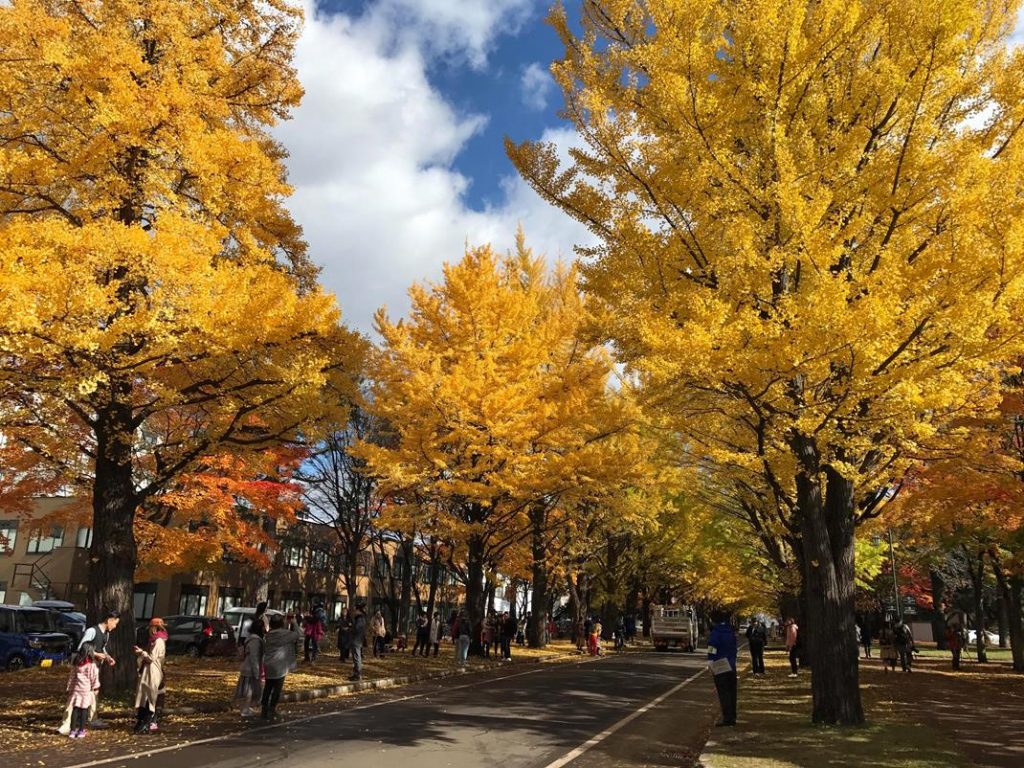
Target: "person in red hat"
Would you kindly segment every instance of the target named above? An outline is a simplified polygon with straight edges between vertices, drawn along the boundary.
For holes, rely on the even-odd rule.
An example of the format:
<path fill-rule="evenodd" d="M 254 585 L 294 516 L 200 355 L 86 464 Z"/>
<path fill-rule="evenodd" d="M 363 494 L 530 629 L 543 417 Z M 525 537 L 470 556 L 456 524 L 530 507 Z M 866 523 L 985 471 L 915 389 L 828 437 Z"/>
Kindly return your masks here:
<path fill-rule="evenodd" d="M 164 672 L 163 668 L 166 651 L 166 642 L 168 635 L 165 624 L 161 618 L 154 618 L 149 621 L 147 649 L 137 646 L 133 647 L 139 663 L 139 677 L 135 703 L 137 718 L 134 730 L 137 734 L 145 733 L 155 729 L 156 724 L 154 717 L 160 699 L 164 692 Z"/>

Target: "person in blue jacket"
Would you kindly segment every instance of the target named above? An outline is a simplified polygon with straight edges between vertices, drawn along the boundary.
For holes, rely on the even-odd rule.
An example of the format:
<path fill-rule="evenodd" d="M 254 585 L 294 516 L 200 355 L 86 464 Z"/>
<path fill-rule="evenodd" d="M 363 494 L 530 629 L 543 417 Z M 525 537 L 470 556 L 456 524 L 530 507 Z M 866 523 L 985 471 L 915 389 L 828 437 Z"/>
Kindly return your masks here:
<path fill-rule="evenodd" d="M 730 623 L 728 613 L 718 612 L 713 615 L 715 625 L 708 636 L 708 656 L 720 704 L 722 717 L 716 726 L 734 726 L 736 722 L 737 698 L 737 643 L 735 631 Z"/>

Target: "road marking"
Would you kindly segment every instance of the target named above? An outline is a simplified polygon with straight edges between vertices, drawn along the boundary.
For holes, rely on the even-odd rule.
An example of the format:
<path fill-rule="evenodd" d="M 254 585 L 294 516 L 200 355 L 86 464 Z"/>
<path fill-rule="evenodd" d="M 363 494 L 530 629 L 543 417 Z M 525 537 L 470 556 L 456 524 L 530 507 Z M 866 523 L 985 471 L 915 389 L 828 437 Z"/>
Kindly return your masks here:
<path fill-rule="evenodd" d="M 548 764 L 543 768 L 561 768 L 573 761 L 598 744 L 637 718 L 649 711 L 680 690 L 705 672 L 707 668 L 705 667 L 666 692 L 598 734 L 560 758 Z"/>
<path fill-rule="evenodd" d="M 248 730 L 180 743 L 174 745 L 76 764 L 64 768 L 86 768 L 148 757 L 153 755 L 180 750 L 195 746 L 225 741 L 258 732 L 291 726 L 361 710 L 412 700 L 439 693 L 446 693 L 473 687 L 485 683 L 496 682 L 539 673 L 550 670 L 551 666 L 538 664 L 538 668 L 512 674 L 482 679 L 456 686 L 414 694 L 356 706 L 346 709 L 323 713 L 247 729 Z M 573 666 L 594 662 L 603 657 L 585 659 L 569 664 Z M 438 677 L 438 681 L 450 679 Z"/>

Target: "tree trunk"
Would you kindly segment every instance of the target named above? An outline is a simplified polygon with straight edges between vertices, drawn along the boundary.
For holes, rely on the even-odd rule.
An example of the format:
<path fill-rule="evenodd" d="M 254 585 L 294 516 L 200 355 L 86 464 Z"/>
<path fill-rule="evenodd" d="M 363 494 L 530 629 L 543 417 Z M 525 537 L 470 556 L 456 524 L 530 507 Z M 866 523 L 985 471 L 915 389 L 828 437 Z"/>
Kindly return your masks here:
<path fill-rule="evenodd" d="M 1012 576 L 1009 580 L 1009 589 L 1010 609 L 1009 624 L 1013 669 L 1018 672 L 1024 672 L 1024 615 L 1022 615 L 1022 593 L 1024 593 L 1024 577 L 1018 576 Z"/>
<path fill-rule="evenodd" d="M 942 575 L 937 569 L 931 568 L 930 573 L 931 588 L 933 601 L 933 614 L 931 620 L 933 637 L 936 641 L 938 650 L 947 650 L 945 634 L 946 626 L 942 608 L 944 602 L 946 586 Z"/>
<path fill-rule="evenodd" d="M 530 648 L 541 648 L 546 645 L 544 628 L 546 624 L 546 616 L 548 601 L 548 575 L 545 540 L 547 509 L 541 505 L 535 505 L 530 511 L 532 562 L 532 579 L 533 585 L 530 618 L 527 629 L 527 640 Z"/>
<path fill-rule="evenodd" d="M 968 553 L 968 569 L 972 585 L 973 606 L 975 615 L 976 651 L 979 664 L 988 662 L 985 642 L 984 599 L 983 595 L 984 583 L 984 571 L 985 555 L 983 550 L 974 555 Z"/>
<path fill-rule="evenodd" d="M 106 610 L 118 610 L 121 617 L 119 627 L 110 634 L 107 650 L 118 663 L 114 667 L 102 666 L 102 688 L 107 694 L 128 692 L 135 688 L 136 670 L 134 653 L 135 633 L 133 610 L 134 576 L 137 559 L 137 549 L 133 523 L 139 502 L 134 488 L 131 443 L 132 435 L 130 407 L 116 401 L 98 411 L 95 430 L 96 444 L 95 477 L 93 488 L 93 536 L 90 548 L 90 564 L 88 576 L 87 611 L 91 625 L 100 620 Z M 114 392 L 127 400 L 127 384 Z"/>
<path fill-rule="evenodd" d="M 1004 649 L 1008 647 L 1010 614 L 1009 596 L 1007 592 L 1007 587 L 1005 576 L 1001 577 L 1001 567 L 997 573 L 996 594 L 998 613 L 998 647 Z M 997 568 L 997 562 L 993 557 L 993 568 Z"/>
<path fill-rule="evenodd" d="M 409 611 L 411 604 L 413 581 L 414 541 L 410 538 L 403 538 L 401 546 L 404 564 L 401 578 L 400 603 L 397 610 L 398 620 L 396 635 L 405 635 L 409 628 Z"/>
<path fill-rule="evenodd" d="M 468 539 L 467 565 L 466 604 L 467 615 L 471 627 L 475 628 L 483 620 L 484 600 L 484 543 L 482 537 L 478 534 L 471 534 Z M 469 652 L 475 655 L 482 654 L 482 646 L 474 631 Z"/>
<path fill-rule="evenodd" d="M 646 638 L 650 638 L 651 632 L 651 611 L 652 601 L 649 595 L 645 593 L 643 597 L 641 609 L 642 627 L 642 637 Z"/>
<path fill-rule="evenodd" d="M 804 550 L 804 582 L 806 593 L 806 617 L 801 630 L 809 648 L 812 665 L 811 685 L 813 702 L 812 722 L 822 724 L 861 725 L 864 719 L 859 688 L 858 652 L 855 629 L 854 581 L 854 485 L 829 467 L 825 468 L 825 498 L 822 499 L 819 456 L 815 442 L 810 438 L 799 436 L 792 442 L 800 464 L 796 480 L 798 513 Z"/>
<path fill-rule="evenodd" d="M 434 614 L 439 581 L 440 559 L 438 556 L 436 544 L 432 544 L 431 548 L 430 571 L 430 580 L 428 589 L 427 614 L 429 620 L 433 621 Z M 439 617 L 439 620 L 444 620 L 448 617 Z"/>

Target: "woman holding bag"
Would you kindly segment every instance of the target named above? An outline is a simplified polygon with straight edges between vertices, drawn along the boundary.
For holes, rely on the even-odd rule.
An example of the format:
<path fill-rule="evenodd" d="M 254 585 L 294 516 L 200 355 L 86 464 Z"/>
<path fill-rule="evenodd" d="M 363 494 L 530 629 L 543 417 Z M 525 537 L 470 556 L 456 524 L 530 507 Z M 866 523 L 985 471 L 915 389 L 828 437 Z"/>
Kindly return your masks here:
<path fill-rule="evenodd" d="M 149 641 L 146 649 L 135 646 L 134 651 L 138 659 L 139 667 L 139 677 L 135 704 L 137 716 L 134 732 L 138 734 L 149 732 L 154 724 L 154 715 L 157 710 L 158 701 L 164 692 L 164 674 L 163 667 L 165 656 L 167 635 L 166 626 L 161 618 L 152 618 L 149 624 Z"/>

